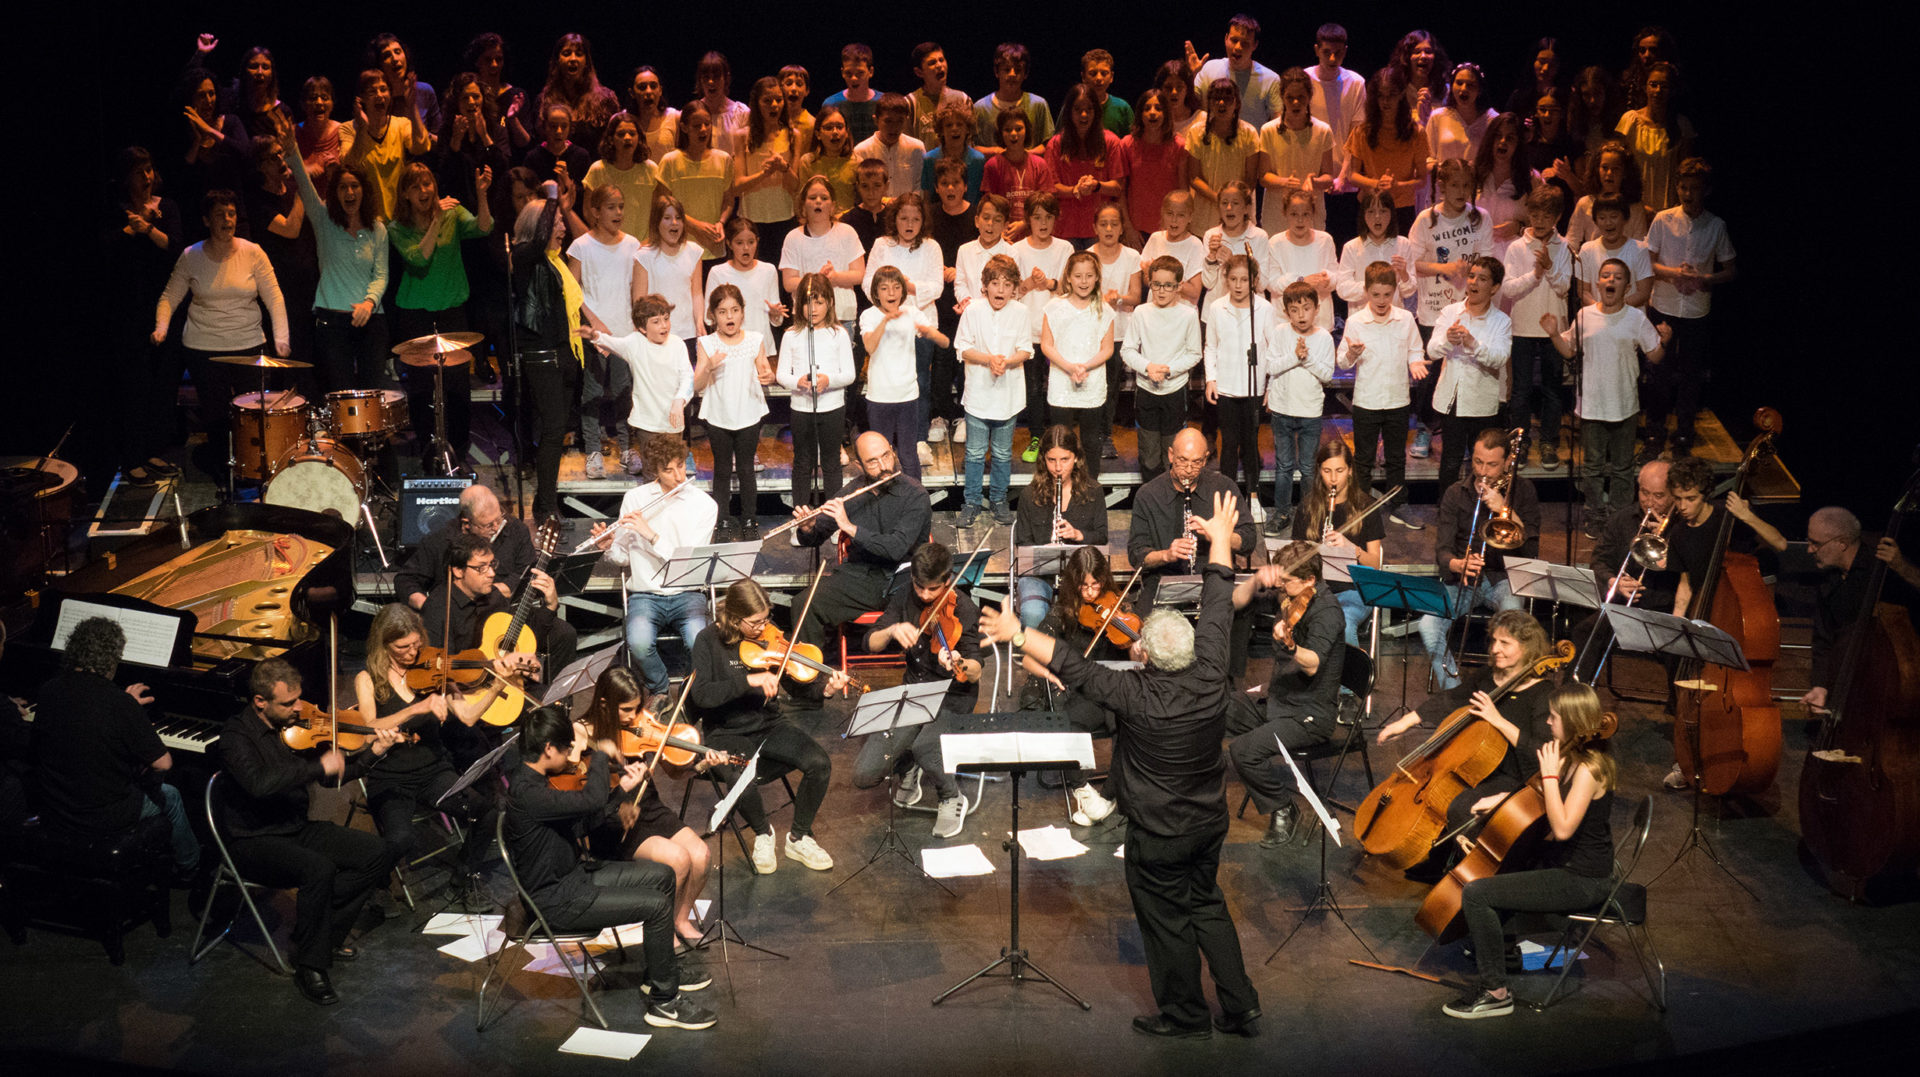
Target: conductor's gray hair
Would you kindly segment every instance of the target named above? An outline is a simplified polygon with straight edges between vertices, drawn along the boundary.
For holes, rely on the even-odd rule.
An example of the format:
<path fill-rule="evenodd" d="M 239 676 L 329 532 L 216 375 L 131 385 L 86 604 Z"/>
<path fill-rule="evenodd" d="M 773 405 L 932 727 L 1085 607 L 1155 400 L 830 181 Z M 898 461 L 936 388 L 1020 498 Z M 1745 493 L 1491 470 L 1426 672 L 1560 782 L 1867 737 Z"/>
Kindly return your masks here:
<path fill-rule="evenodd" d="M 1836 538 L 1844 544 L 1858 544 L 1861 533 L 1861 525 L 1857 516 L 1846 508 L 1835 506 L 1827 506 L 1813 512 L 1810 519 L 1819 520 L 1827 528 L 1835 532 Z"/>
<path fill-rule="evenodd" d="M 1149 615 L 1142 624 L 1140 638 L 1149 665 L 1165 672 L 1176 673 L 1186 670 L 1194 661 L 1194 632 L 1192 624 L 1182 615 L 1171 610 L 1160 610 Z"/>

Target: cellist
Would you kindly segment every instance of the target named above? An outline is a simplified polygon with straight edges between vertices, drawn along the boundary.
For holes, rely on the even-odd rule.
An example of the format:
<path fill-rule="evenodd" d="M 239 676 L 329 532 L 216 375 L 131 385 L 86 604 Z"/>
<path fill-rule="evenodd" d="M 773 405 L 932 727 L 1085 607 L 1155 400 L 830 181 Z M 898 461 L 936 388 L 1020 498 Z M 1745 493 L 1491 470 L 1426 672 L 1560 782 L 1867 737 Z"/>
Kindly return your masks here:
<path fill-rule="evenodd" d="M 895 798 L 898 805 L 908 807 L 921 800 L 923 780 L 932 784 L 938 799 L 932 835 L 945 840 L 961 833 L 967 806 L 953 774 L 946 770 L 940 754 L 940 737 L 946 728 L 946 716 L 971 714 L 979 698 L 983 650 L 978 631 L 979 611 L 972 598 L 955 588 L 951 550 L 940 542 L 924 542 L 914 551 L 909 563 L 909 587 L 896 590 L 866 637 L 867 650 L 876 653 L 895 643 L 904 651 L 907 684 L 952 679 L 942 701 L 940 716 L 932 721 L 865 736 L 853 775 L 854 788 L 872 788 L 893 771 L 905 771 Z M 947 639 L 938 615 L 928 618 L 929 607 L 951 598 L 953 609 L 947 620 L 958 618 L 957 638 Z"/>
<path fill-rule="evenodd" d="M 1470 935 L 1479 975 L 1477 989 L 1442 1008 L 1448 1016 L 1470 1020 L 1512 1014 L 1514 1001 L 1506 982 L 1506 948 L 1501 914 L 1509 912 L 1569 912 L 1589 908 L 1604 900 L 1612 885 L 1614 862 L 1610 815 L 1617 766 L 1608 750 L 1599 698 L 1589 686 L 1571 682 L 1552 690 L 1548 698 L 1548 738 L 1535 751 L 1549 831 L 1548 865 L 1531 870 L 1508 871 L 1469 882 L 1462 891 L 1461 910 Z M 1480 812 L 1491 811 L 1506 794 L 1482 796 L 1472 807 Z"/>
<path fill-rule="evenodd" d="M 1274 626 L 1274 662 L 1264 713 L 1254 709 L 1242 692 L 1231 694 L 1227 710 L 1228 756 L 1259 810 L 1270 814 L 1270 825 L 1261 847 L 1276 848 L 1290 841 L 1299 814 L 1290 787 L 1290 768 L 1278 756 L 1282 746 L 1295 752 L 1324 743 L 1333 736 L 1345 646 L 1345 622 L 1340 603 L 1319 579 L 1322 569 L 1317 543 L 1295 541 L 1282 548 L 1274 563 L 1262 566 L 1233 592 L 1235 609 L 1245 609 L 1264 593 L 1280 596 L 1280 615 Z"/>
<path fill-rule="evenodd" d="M 1448 804 L 1448 831 L 1455 831 L 1470 821 L 1470 808 L 1475 796 L 1502 795 L 1524 784 L 1531 755 L 1551 737 L 1547 722 L 1548 700 L 1552 685 L 1542 678 L 1530 678 L 1519 683 L 1496 704 L 1491 693 L 1549 653 L 1550 639 L 1540 623 L 1523 609 L 1497 612 L 1489 624 L 1489 665 L 1468 670 L 1461 684 L 1433 693 L 1412 712 L 1382 727 L 1377 738 L 1381 744 L 1419 725 L 1436 725 L 1462 706 L 1495 728 L 1509 744 L 1504 759 L 1486 779 Z M 1454 851 L 1443 846 L 1425 863 L 1408 869 L 1408 877 L 1429 882 L 1444 873 L 1446 859 Z"/>

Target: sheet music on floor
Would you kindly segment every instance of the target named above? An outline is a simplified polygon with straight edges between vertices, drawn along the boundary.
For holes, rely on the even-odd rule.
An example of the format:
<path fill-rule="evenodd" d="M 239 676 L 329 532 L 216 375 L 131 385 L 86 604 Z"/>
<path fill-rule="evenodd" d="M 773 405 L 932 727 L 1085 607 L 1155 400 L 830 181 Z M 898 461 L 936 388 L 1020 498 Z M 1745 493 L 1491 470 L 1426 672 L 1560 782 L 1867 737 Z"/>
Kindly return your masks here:
<path fill-rule="evenodd" d="M 630 1062 L 650 1042 L 651 1034 L 628 1033 L 581 1026 L 558 1048 L 558 1052 Z"/>
<path fill-rule="evenodd" d="M 936 878 L 946 878 L 989 875 L 995 870 L 992 863 L 976 844 L 968 844 L 950 847 L 926 847 L 921 850 L 922 868 L 930 876 Z"/>
<path fill-rule="evenodd" d="M 1080 856 L 1089 851 L 1089 847 L 1074 839 L 1069 830 L 1052 824 L 1048 826 L 1021 830 L 1017 836 L 1024 855 L 1032 859 L 1039 860 L 1056 860 Z"/>
<path fill-rule="evenodd" d="M 1086 770 L 1094 766 L 1091 735 L 1084 732 L 1049 733 L 1005 732 L 987 733 L 941 734 L 941 749 L 947 771 L 956 774 L 959 767 L 1000 764 L 1026 764 L 1073 761 Z"/>

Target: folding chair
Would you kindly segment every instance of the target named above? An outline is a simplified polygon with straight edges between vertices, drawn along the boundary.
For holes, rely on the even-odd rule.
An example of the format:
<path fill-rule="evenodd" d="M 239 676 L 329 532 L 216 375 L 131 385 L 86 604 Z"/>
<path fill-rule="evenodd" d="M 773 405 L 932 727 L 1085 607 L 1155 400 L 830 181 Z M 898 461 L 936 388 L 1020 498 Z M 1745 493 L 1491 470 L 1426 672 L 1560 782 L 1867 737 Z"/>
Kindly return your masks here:
<path fill-rule="evenodd" d="M 586 1008 L 603 1030 L 610 1027 L 591 993 L 591 978 L 599 972 L 597 960 L 586 950 L 586 944 L 598 936 L 599 931 L 555 932 L 538 906 L 525 888 L 515 866 L 504 837 L 507 811 L 501 810 L 496 825 L 495 842 L 519 900 L 526 911 L 527 919 L 523 930 L 507 933 L 506 941 L 489 959 L 487 972 L 479 990 L 476 1032 L 485 1032 L 488 1014 L 487 992 L 508 951 L 516 947 L 525 952 L 527 941 L 543 941 L 551 946 L 579 990 Z M 566 953 L 566 944 L 578 946 L 582 964 L 591 974 L 582 971 Z M 503 995 L 508 976 L 500 975 L 500 991 Z M 617 945 L 624 949 L 616 928 L 613 934 Z"/>
<path fill-rule="evenodd" d="M 195 938 L 190 950 L 189 965 L 195 964 L 232 932 L 233 920 L 229 920 L 216 935 L 201 943 L 207 931 L 212 911 L 222 888 L 230 885 L 236 888 L 244 905 L 251 914 L 274 959 L 274 966 L 283 974 L 292 976 L 293 970 L 281 954 L 252 896 L 253 892 L 275 889 L 262 884 L 247 881 L 239 873 L 224 839 L 219 823 L 216 802 L 219 782 L 223 772 L 216 772 L 209 778 L 205 796 L 208 826 L 220 858 L 220 863 L 200 916 Z M 235 946 L 245 952 L 236 940 Z"/>
<path fill-rule="evenodd" d="M 1567 915 L 1568 923 L 1547 961 L 1550 968 L 1555 956 L 1566 955 L 1560 974 L 1545 997 L 1531 1006 L 1542 1011 L 1550 1006 L 1576 961 L 1600 926 L 1604 924 L 1621 928 L 1631 945 L 1658 1010 L 1666 1011 L 1666 985 L 1664 965 L 1654 948 L 1647 926 L 1646 887 L 1626 881 L 1636 867 L 1650 834 L 1654 796 L 1648 795 L 1641 802 L 1635 813 L 1627 862 L 1622 868 L 1617 856 L 1615 882 L 1605 899 L 1590 909 Z M 1586 925 L 1578 944 L 1570 949 L 1567 945 L 1578 926 Z"/>
<path fill-rule="evenodd" d="M 427 809 L 416 811 L 410 819 L 411 826 L 438 821 L 447 834 L 447 840 L 421 855 L 396 861 L 393 877 L 400 883 L 404 899 L 410 911 L 417 908 L 412 887 L 418 881 L 415 872 L 421 865 L 444 853 L 456 852 L 464 845 L 464 834 L 457 820 L 447 813 Z M 378 820 L 371 811 L 365 778 L 357 780 L 360 796 L 350 800 L 347 819 L 343 825 L 351 826 L 354 815 L 363 812 L 374 820 L 376 832 L 379 828 Z"/>

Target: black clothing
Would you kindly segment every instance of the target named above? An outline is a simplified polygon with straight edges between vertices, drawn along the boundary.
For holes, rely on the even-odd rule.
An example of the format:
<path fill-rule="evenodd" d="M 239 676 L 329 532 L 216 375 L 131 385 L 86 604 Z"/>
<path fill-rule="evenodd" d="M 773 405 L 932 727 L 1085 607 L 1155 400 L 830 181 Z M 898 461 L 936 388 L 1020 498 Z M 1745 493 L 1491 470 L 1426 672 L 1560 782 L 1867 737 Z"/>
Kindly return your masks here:
<path fill-rule="evenodd" d="M 1370 542 L 1379 541 L 1384 543 L 1385 531 L 1384 519 L 1389 509 L 1381 507 L 1361 521 L 1356 533 L 1349 534 L 1349 540 L 1363 551 Z M 1302 511 L 1295 512 L 1290 534 L 1291 540 L 1320 542 L 1326 527 L 1321 520 L 1308 520 L 1302 503 Z M 1345 501 L 1333 507 L 1331 528 L 1336 529 L 1344 526 L 1353 512 Z M 1356 586 L 1349 581 L 1323 581 L 1322 586 L 1336 592 L 1351 590 Z"/>
<path fill-rule="evenodd" d="M 906 671 L 903 683 L 913 684 L 954 678 L 953 672 L 941 666 L 938 660 L 935 626 L 929 625 L 917 643 L 905 652 Z M 978 632 L 979 608 L 969 596 L 956 590 L 956 612 L 961 628 L 958 641 L 948 641 L 958 658 L 984 660 L 989 653 Z M 877 622 L 867 630 L 869 634 L 903 623 L 920 624 L 926 609 L 909 585 L 894 592 Z M 955 679 L 943 699 L 943 710 L 964 714 L 974 711 L 980 692 L 980 682 L 978 678 L 968 683 Z"/>
<path fill-rule="evenodd" d="M 1463 479 L 1448 486 L 1438 508 L 1435 561 L 1441 580 L 1449 585 L 1460 585 L 1460 575 L 1450 570 L 1448 562 L 1455 557 L 1463 557 L 1478 544 L 1479 531 L 1470 528 L 1483 529 L 1490 513 L 1484 506 L 1480 506 L 1478 525 L 1474 520 L 1478 498 L 1472 483 Z M 1504 557 L 1508 554 L 1524 558 L 1539 558 L 1541 512 L 1537 493 L 1532 481 L 1515 473 L 1507 502 L 1526 530 L 1525 540 L 1516 550 L 1504 551 L 1488 545 L 1484 550 L 1486 565 L 1482 578 L 1491 582 L 1505 578 Z"/>
<path fill-rule="evenodd" d="M 131 830 L 139 820 L 145 798 L 139 781 L 168 751 L 137 702 L 107 678 L 90 673 L 67 671 L 54 676 L 42 685 L 33 730 L 36 768 L 46 820 L 65 831 L 84 836 L 108 836 Z"/>
<path fill-rule="evenodd" d="M 863 249 L 871 250 L 873 243 L 885 233 L 884 210 L 878 213 L 868 210 L 862 205 L 857 204 L 840 215 L 840 222 L 849 225 L 860 239 Z M 977 229 L 975 235 L 969 238 L 977 238 Z"/>
<path fill-rule="evenodd" d="M 1074 492 L 1063 515 L 1066 522 L 1083 533 L 1079 544 L 1105 547 L 1109 541 L 1109 526 L 1104 492 L 1096 481 L 1091 490 Z M 1030 484 L 1019 499 L 1014 527 L 1014 544 L 1021 546 L 1053 544 L 1052 527 L 1054 503 L 1032 496 L 1036 486 Z"/>
<path fill-rule="evenodd" d="M 336 780 L 326 775 L 318 758 L 297 754 L 249 706 L 225 722 L 217 746 L 224 770 L 239 790 L 222 798 L 221 823 L 229 837 L 296 834 L 307 824 L 309 783 Z M 342 785 L 363 778 L 379 760 L 369 753 L 348 755 L 344 772 L 337 780 Z"/>
<path fill-rule="evenodd" d="M 1640 525 L 1645 515 L 1636 498 L 1618 508 L 1606 519 L 1589 561 L 1603 597 L 1607 588 L 1607 581 L 1620 572 L 1622 563 L 1626 562 L 1626 574 L 1640 578 L 1642 592 L 1633 604 L 1638 607 L 1666 613 L 1671 611 L 1680 574 L 1670 561 L 1667 569 L 1643 569 L 1637 562 L 1626 561 L 1632 542 L 1641 533 Z M 1676 519 L 1669 522 L 1668 535 L 1685 526 L 1683 521 Z M 1616 596 L 1615 602 L 1624 602 L 1623 598 Z"/>
<path fill-rule="evenodd" d="M 1725 510 L 1722 502 L 1715 502 L 1713 511 L 1698 527 L 1691 527 L 1677 515 L 1665 534 L 1669 542 L 1668 566 L 1671 571 L 1684 574 L 1688 580 L 1692 596 L 1690 605 L 1697 605 L 1704 589 L 1709 567 L 1717 550 L 1717 541 Z M 1734 520 L 1728 543 L 1728 549 L 1737 552 L 1750 552 L 1754 545 L 1752 531 Z M 1693 611 L 1681 611 L 1688 615 Z"/>
<path fill-rule="evenodd" d="M 896 574 L 917 547 L 929 540 L 931 528 L 930 500 L 923 485 L 908 476 L 897 473 L 887 484 L 846 503 L 847 516 L 856 528 L 845 559 L 822 583 L 805 620 L 794 627 L 796 641 L 823 646 L 829 628 L 843 624 L 864 613 L 879 611 L 897 583 Z M 818 547 L 836 529 L 831 517 L 821 513 L 798 527 L 801 543 Z M 818 708 L 821 688 L 810 687 L 797 693 L 800 702 Z"/>
<path fill-rule="evenodd" d="M 803 779 L 795 794 L 795 811 L 791 836 L 806 837 L 831 780 L 831 758 L 796 724 L 784 718 L 777 700 L 768 700 L 760 688 L 747 682 L 749 671 L 739 658 L 739 645 L 722 643 L 719 625 L 710 625 L 697 635 L 692 650 L 694 684 L 687 706 L 704 731 L 704 745 L 748 757 L 759 749 L 758 777 L 770 779 L 789 770 L 800 770 Z M 771 833 L 758 788 L 746 790 L 736 808 L 756 833 Z M 730 783 L 739 775 L 739 768 L 719 767 L 712 771 L 723 783 Z"/>
<path fill-rule="evenodd" d="M 1128 541 L 1129 562 L 1137 566 L 1144 564 L 1148 553 L 1166 549 L 1185 532 L 1183 510 L 1202 518 L 1212 515 L 1214 494 L 1224 492 L 1233 494 L 1240 512 L 1240 523 L 1235 529 L 1241 552 L 1251 551 L 1257 538 L 1246 495 L 1227 478 L 1211 468 L 1202 469 L 1191 491 L 1182 491 L 1174 482 L 1170 471 L 1139 487 L 1134 499 Z M 1140 573 L 1138 609 L 1151 611 L 1161 577 L 1195 574 L 1185 562 L 1177 561 Z M 1203 567 L 1209 559 L 1209 542 L 1203 534 L 1194 534 L 1198 544 L 1194 565 Z"/>
<path fill-rule="evenodd" d="M 577 142 L 570 142 L 557 156 L 543 140 L 535 143 L 527 150 L 520 163 L 534 173 L 537 180 L 543 182 L 556 179 L 555 163 L 560 160 L 566 163 L 570 179 L 577 185 L 584 180 L 594 158 L 588 148 Z"/>
<path fill-rule="evenodd" d="M 525 242 L 512 244 L 513 283 L 517 306 L 517 343 L 524 357 L 538 351 L 559 353 L 562 360 L 577 369 L 581 363 L 572 350 L 569 321 L 563 287 L 544 243 Z"/>
<path fill-rule="evenodd" d="M 515 601 L 491 589 L 479 599 L 470 598 L 463 590 L 442 584 L 431 592 L 419 612 L 425 624 L 428 645 L 458 651 L 478 648 L 487 617 L 496 613 L 512 615 Z M 536 596 L 526 623 L 533 631 L 545 658 L 542 671 L 547 682 L 573 659 L 577 644 L 577 633 L 569 623 L 559 619 Z M 447 607 L 447 594 L 450 588 L 453 596 L 451 613 Z"/>
<path fill-rule="evenodd" d="M 1862 539 L 1848 570 L 1818 567 L 1809 548 L 1802 544 L 1791 544 L 1780 556 L 1782 574 L 1814 575 L 1814 604 L 1812 620 L 1812 657 L 1811 686 L 1833 689 L 1846 653 L 1843 641 L 1849 638 L 1865 612 L 1876 561 L 1873 542 Z"/>
<path fill-rule="evenodd" d="M 1269 718 L 1311 716 L 1321 720 L 1330 720 L 1337 714 L 1340 679 L 1345 657 L 1345 619 L 1339 604 L 1323 586 L 1317 587 L 1304 615 L 1292 631 L 1296 647 L 1314 652 L 1321 660 L 1314 674 L 1306 675 L 1277 639 L 1274 645 L 1274 668 L 1269 684 L 1267 712 Z"/>
<path fill-rule="evenodd" d="M 708 733 L 724 730 L 745 736 L 753 736 L 769 730 L 783 716 L 778 698 L 769 700 L 759 688 L 747 682 L 750 671 L 740 658 L 740 645 L 723 643 L 718 625 L 709 625 L 697 634 L 691 648 L 693 687 L 687 702 L 688 715 Z"/>
<path fill-rule="evenodd" d="M 1205 1028 L 1211 1016 L 1201 989 L 1199 957 L 1205 956 L 1221 1008 L 1228 1014 L 1247 1013 L 1258 1008 L 1258 994 L 1246 974 L 1237 931 L 1217 879 L 1219 856 L 1229 825 L 1223 819 L 1200 830 L 1164 836 L 1129 826 L 1125 841 L 1124 872 L 1143 943 L 1151 986 L 1157 1006 L 1170 1023 L 1189 1028 Z"/>
<path fill-rule="evenodd" d="M 1563 842 L 1553 842 L 1548 847 L 1549 857 L 1556 866 L 1589 878 L 1611 878 L 1614 866 L 1614 854 L 1610 818 L 1614 798 L 1607 792 L 1600 792 L 1590 802 L 1573 835 Z"/>
<path fill-rule="evenodd" d="M 463 525 L 456 519 L 429 533 L 395 572 L 394 588 L 396 600 L 408 602 L 414 594 L 425 596 L 448 578 L 450 545 L 455 538 L 464 533 Z M 535 559 L 531 536 L 523 520 L 508 518 L 489 546 L 496 558 L 495 581 L 516 591 L 527 579 Z"/>
<path fill-rule="evenodd" d="M 1537 771 L 1536 753 L 1540 746 L 1552 738 L 1548 722 L 1548 699 L 1554 686 L 1550 680 L 1542 678 L 1526 688 L 1513 691 L 1496 702 L 1496 707 L 1504 718 L 1517 728 L 1521 739 L 1510 745 L 1506 755 L 1490 780 L 1502 774 L 1511 783 L 1505 788 L 1516 788 Z M 1463 671 L 1464 680 L 1455 687 L 1435 692 L 1415 709 L 1423 726 L 1435 726 L 1454 710 L 1469 705 L 1473 692 L 1482 691 L 1492 694 L 1497 685 L 1492 667 L 1485 666 Z"/>

